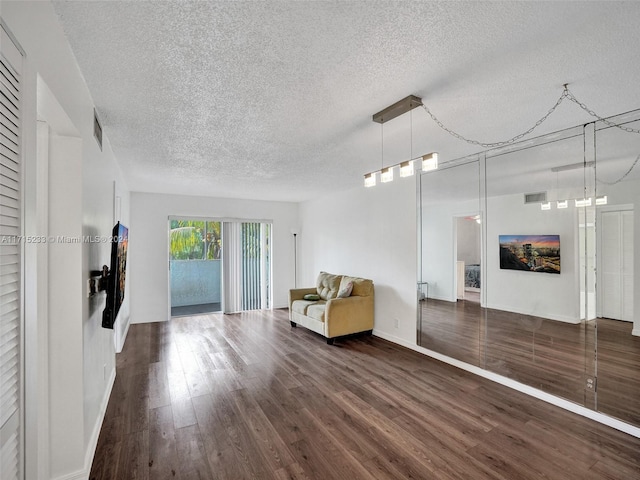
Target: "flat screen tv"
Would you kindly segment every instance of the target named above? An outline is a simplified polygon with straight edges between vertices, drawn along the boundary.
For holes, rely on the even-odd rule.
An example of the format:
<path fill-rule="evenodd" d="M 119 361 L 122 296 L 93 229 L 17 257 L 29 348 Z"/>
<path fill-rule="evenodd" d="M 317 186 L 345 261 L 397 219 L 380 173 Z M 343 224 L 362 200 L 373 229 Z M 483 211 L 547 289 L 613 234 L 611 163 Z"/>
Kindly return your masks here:
<path fill-rule="evenodd" d="M 102 327 L 112 329 L 125 296 L 126 263 L 128 246 L 128 229 L 119 222 L 113 228 L 111 240 L 111 250 L 110 267 L 107 284 L 107 295 L 105 308 L 103 312 Z"/>

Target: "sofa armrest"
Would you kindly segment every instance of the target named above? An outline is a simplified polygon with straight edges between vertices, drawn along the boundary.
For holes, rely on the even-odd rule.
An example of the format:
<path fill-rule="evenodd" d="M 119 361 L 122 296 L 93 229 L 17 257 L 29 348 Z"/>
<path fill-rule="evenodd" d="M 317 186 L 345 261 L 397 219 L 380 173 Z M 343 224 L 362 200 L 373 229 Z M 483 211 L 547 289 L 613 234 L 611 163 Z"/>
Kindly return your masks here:
<path fill-rule="evenodd" d="M 291 311 L 293 301 L 298 300 L 302 300 L 305 294 L 317 294 L 317 287 L 311 287 L 307 288 L 291 289 L 289 291 L 289 308 Z"/>
<path fill-rule="evenodd" d="M 325 337 L 330 338 L 374 329 L 374 295 L 368 296 L 352 296 L 344 298 L 335 298 L 327 301 L 325 316 Z"/>

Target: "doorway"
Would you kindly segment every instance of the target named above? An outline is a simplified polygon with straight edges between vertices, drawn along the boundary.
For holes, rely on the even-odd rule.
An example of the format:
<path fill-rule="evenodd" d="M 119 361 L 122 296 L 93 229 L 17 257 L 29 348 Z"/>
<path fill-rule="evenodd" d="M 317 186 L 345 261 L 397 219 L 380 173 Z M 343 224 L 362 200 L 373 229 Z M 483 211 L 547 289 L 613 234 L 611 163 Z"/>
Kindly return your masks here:
<path fill-rule="evenodd" d="M 456 285 L 457 299 L 476 303 L 480 303 L 481 295 L 481 220 L 480 214 L 473 214 L 471 215 L 456 217 Z"/>
<path fill-rule="evenodd" d="M 599 268 L 600 274 L 598 279 L 600 295 L 600 317 L 617 320 L 633 321 L 633 304 L 634 278 L 633 271 L 634 261 L 633 257 L 634 241 L 634 212 L 632 207 L 621 208 L 618 205 L 616 210 L 604 211 L 600 212 L 599 233 Z"/>
<path fill-rule="evenodd" d="M 171 317 L 188 316 L 222 312 L 227 314 L 250 310 L 272 308 L 271 275 L 271 223 L 262 221 L 245 221 L 169 217 L 169 267 L 170 309 Z"/>
<path fill-rule="evenodd" d="M 171 316 L 175 317 L 220 312 L 222 308 L 222 266 L 221 257 L 222 245 L 221 222 L 213 220 L 195 220 L 182 218 L 169 220 L 169 256 Z"/>

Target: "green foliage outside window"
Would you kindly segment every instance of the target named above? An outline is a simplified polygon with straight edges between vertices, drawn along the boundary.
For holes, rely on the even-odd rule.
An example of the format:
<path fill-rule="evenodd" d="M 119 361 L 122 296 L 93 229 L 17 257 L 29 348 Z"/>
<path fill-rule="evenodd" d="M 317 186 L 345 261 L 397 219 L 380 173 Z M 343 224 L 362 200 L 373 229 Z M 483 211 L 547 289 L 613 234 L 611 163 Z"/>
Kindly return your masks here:
<path fill-rule="evenodd" d="M 182 220 L 170 220 L 170 260 L 215 260 L 220 259 L 221 245 L 221 222 Z"/>

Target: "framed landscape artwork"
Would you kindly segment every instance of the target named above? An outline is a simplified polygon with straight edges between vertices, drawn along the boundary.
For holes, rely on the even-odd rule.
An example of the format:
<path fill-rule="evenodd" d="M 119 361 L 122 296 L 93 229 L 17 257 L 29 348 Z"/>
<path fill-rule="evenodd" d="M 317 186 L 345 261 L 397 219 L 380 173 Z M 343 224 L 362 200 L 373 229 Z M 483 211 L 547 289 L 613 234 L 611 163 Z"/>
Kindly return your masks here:
<path fill-rule="evenodd" d="M 560 274 L 560 239 L 559 235 L 499 235 L 500 259 L 500 269 L 516 270 L 547 273 Z"/>

